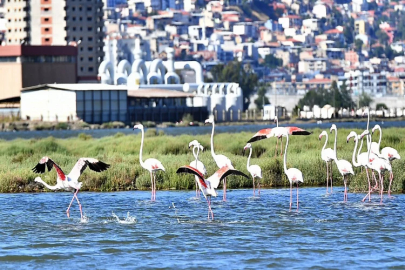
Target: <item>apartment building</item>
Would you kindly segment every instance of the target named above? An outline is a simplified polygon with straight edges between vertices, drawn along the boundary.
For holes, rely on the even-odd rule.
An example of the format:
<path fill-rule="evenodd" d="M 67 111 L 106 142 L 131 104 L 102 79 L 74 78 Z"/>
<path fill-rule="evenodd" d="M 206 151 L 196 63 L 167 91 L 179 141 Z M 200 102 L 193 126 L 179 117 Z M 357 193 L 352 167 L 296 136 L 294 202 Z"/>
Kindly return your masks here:
<path fill-rule="evenodd" d="M 11 0 L 5 1 L 7 30 L 6 35 L 6 45 L 16 45 L 20 44 L 31 45 L 39 45 L 64 46 L 70 44 L 78 47 L 77 69 L 79 82 L 89 82 L 97 80 L 97 69 L 102 60 L 104 55 L 103 50 L 103 2 L 100 0 L 68 0 L 64 1 L 50 0 L 35 0 L 31 1 Z"/>

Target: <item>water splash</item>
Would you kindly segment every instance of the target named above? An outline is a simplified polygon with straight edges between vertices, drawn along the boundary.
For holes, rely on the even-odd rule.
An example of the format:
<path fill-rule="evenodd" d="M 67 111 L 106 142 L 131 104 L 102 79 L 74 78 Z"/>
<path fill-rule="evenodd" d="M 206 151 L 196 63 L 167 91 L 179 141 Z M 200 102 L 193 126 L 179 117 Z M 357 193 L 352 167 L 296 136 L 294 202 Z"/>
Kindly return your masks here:
<path fill-rule="evenodd" d="M 137 223 L 137 221 L 136 217 L 134 217 L 130 216 L 130 212 L 127 212 L 127 216 L 126 218 L 122 220 L 113 212 L 112 211 L 112 216 L 115 218 L 118 223 L 123 224 L 132 224 Z"/>
<path fill-rule="evenodd" d="M 174 202 L 172 202 L 172 206 L 174 207 L 170 207 L 168 208 L 173 208 L 175 211 L 175 216 L 179 224 L 180 222 L 180 221 L 177 214 L 177 208 L 175 206 Z"/>
<path fill-rule="evenodd" d="M 84 214 L 80 221 L 80 223 L 88 223 L 89 222 L 89 218 L 86 216 Z"/>

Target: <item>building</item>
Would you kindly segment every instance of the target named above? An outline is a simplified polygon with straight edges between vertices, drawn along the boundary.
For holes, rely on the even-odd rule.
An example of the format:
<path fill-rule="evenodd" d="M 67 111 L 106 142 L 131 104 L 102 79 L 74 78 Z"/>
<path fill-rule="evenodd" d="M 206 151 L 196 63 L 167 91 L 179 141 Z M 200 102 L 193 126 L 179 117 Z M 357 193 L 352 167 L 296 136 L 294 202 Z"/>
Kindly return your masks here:
<path fill-rule="evenodd" d="M 127 118 L 127 87 L 123 86 L 116 86 L 97 84 L 43 84 L 21 89 L 21 102 L 20 109 L 22 119 L 38 120 L 45 121 L 59 121 L 63 122 L 70 121 L 82 120 L 88 123 L 102 123 L 114 121 L 119 121 L 126 122 Z"/>
<path fill-rule="evenodd" d="M 27 45 L 42 45 L 63 46 L 67 45 L 71 42 L 78 46 L 77 72 L 79 81 L 97 81 L 97 68 L 101 62 L 103 57 L 103 2 L 99 0 L 79 1 L 72 0 L 60 1 L 44 0 L 42 1 L 9 1 L 5 2 L 7 24 L 6 41 L 6 45 L 17 45 L 23 43 Z"/>
<path fill-rule="evenodd" d="M 319 72 L 327 70 L 330 66 L 329 59 L 327 58 L 306 58 L 308 59 L 304 59 L 298 63 L 298 69 L 299 73 L 308 73 Z"/>
<path fill-rule="evenodd" d="M 87 123 L 98 124 L 115 121 L 119 121 L 128 124 L 144 121 L 167 122 L 173 122 L 180 121 L 184 115 L 189 114 L 197 121 L 202 121 L 208 117 L 207 107 L 201 106 L 195 106 L 189 107 L 187 104 L 187 98 L 193 98 L 195 94 L 157 88 L 142 90 L 137 89 L 131 90 L 126 86 L 122 85 L 90 84 L 44 84 L 22 89 L 21 94 L 21 105 L 20 109 L 22 119 L 37 121 L 54 121 L 65 122 L 82 120 Z"/>
<path fill-rule="evenodd" d="M 20 89 L 33 86 L 40 84 L 53 83 L 77 83 L 77 74 L 76 65 L 78 52 L 77 47 L 71 46 L 31 46 L 11 45 L 9 46 L 0 46 L 0 80 L 1 82 L 0 101 L 14 100 L 18 102 L 20 99 Z"/>
<path fill-rule="evenodd" d="M 362 93 L 366 93 L 370 95 L 383 95 L 387 94 L 387 79 L 385 70 L 380 73 L 376 73 L 372 70 L 366 69 L 357 69 L 355 70 L 351 70 L 345 73 L 344 76 L 348 90 L 350 90 L 352 94 L 356 95 L 360 95 Z"/>

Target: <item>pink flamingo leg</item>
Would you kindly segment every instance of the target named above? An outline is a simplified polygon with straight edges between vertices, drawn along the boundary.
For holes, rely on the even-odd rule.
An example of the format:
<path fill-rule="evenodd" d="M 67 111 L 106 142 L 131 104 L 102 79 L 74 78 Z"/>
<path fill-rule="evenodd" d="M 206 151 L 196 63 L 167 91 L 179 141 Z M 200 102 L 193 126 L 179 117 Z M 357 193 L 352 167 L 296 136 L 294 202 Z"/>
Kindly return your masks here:
<path fill-rule="evenodd" d="M 258 193 L 260 197 L 260 180 L 258 180 Z"/>
<path fill-rule="evenodd" d="M 298 213 L 299 205 L 299 201 L 298 188 L 298 180 L 297 183 L 297 211 Z"/>
<path fill-rule="evenodd" d="M 152 172 L 150 172 L 151 182 L 151 201 L 153 201 L 153 192 L 154 188 L 153 179 Z"/>
<path fill-rule="evenodd" d="M 378 189 L 378 182 L 375 175 L 373 171 L 372 170 L 372 174 L 375 181 L 375 186 L 373 188 L 374 190 Z"/>
<path fill-rule="evenodd" d="M 328 194 L 328 187 L 329 173 L 329 169 L 328 165 L 329 167 L 328 162 L 326 162 L 327 172 L 327 179 L 326 184 L 327 182 L 326 194 Z"/>
<path fill-rule="evenodd" d="M 369 176 L 368 172 L 368 168 L 366 167 L 365 171 L 366 171 L 367 178 L 369 187 L 369 191 L 367 195 L 366 194 L 366 198 L 365 196 L 362 201 L 364 202 L 368 195 L 369 199 L 370 202 L 371 200 L 371 185 Z"/>
<path fill-rule="evenodd" d="M 383 200 L 383 175 L 380 174 L 380 178 L 381 190 L 380 192 L 381 196 L 380 204 L 382 204 Z"/>
<path fill-rule="evenodd" d="M 275 157 L 277 157 L 277 156 L 278 150 L 277 152 L 278 148 L 278 139 L 277 137 L 276 146 L 275 153 Z"/>
<path fill-rule="evenodd" d="M 224 178 L 223 183 L 223 201 L 226 201 L 226 178 Z"/>
<path fill-rule="evenodd" d="M 390 198 L 394 198 L 395 197 L 391 196 L 391 186 L 393 179 L 393 174 L 394 173 L 390 172 L 390 180 L 388 192 L 388 197 Z"/>
<path fill-rule="evenodd" d="M 154 174 L 154 201 L 156 201 L 156 174 Z"/>
<path fill-rule="evenodd" d="M 283 145 L 282 141 L 283 137 L 281 137 L 281 147 L 280 145 L 281 149 L 280 156 L 284 155 L 283 154 Z"/>
<path fill-rule="evenodd" d="M 75 195 L 78 190 L 73 194 L 73 195 L 72 199 L 66 211 L 67 217 L 69 218 L 70 217 L 70 213 L 69 213 L 71 205 L 72 205 L 74 198 L 75 200 Z"/>
<path fill-rule="evenodd" d="M 83 219 L 82 206 L 77 196 L 77 195 L 78 189 L 74 196 L 76 199 L 78 203 L 80 211 L 81 217 L 81 219 Z"/>
<path fill-rule="evenodd" d="M 333 190 L 332 178 L 333 180 L 332 173 L 333 170 L 332 165 L 332 161 L 330 164 L 330 193 L 334 193 L 333 192 L 332 188 Z"/>
<path fill-rule="evenodd" d="M 255 197 L 255 180 L 253 176 L 253 194 Z"/>
<path fill-rule="evenodd" d="M 292 204 L 292 180 L 290 183 L 290 210 L 291 212 Z"/>

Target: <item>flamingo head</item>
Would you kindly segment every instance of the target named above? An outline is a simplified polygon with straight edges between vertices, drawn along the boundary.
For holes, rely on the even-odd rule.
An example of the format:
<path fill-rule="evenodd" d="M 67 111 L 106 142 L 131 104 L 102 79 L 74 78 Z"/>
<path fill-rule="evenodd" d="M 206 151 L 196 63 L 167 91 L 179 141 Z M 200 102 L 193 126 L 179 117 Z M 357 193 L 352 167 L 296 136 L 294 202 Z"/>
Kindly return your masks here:
<path fill-rule="evenodd" d="M 252 148 L 252 147 L 251 143 L 247 143 L 244 147 L 244 150 Z"/>
<path fill-rule="evenodd" d="M 138 129 L 143 129 L 144 128 L 142 124 L 136 124 L 138 125 L 134 125 L 133 130 Z"/>
<path fill-rule="evenodd" d="M 331 134 L 334 129 L 336 132 L 337 128 L 335 124 L 332 124 L 331 129 L 330 127 L 330 132 Z"/>
<path fill-rule="evenodd" d="M 347 144 L 349 142 L 352 137 L 354 137 L 354 140 L 355 142 L 358 138 L 357 134 L 353 131 L 351 131 L 347 137 Z"/>
<path fill-rule="evenodd" d="M 319 136 L 319 140 L 321 140 L 323 136 L 327 136 L 327 132 L 326 131 L 322 131 L 320 135 Z"/>
<path fill-rule="evenodd" d="M 210 118 L 205 120 L 205 124 L 210 124 L 214 123 L 213 119 Z"/>
<path fill-rule="evenodd" d="M 189 143 L 189 148 L 193 147 L 191 146 L 198 147 L 202 152 L 204 149 L 204 147 L 196 140 L 194 140 Z"/>
<path fill-rule="evenodd" d="M 371 133 L 367 130 L 366 130 L 360 135 L 360 139 L 363 139 L 363 137 L 370 134 Z"/>
<path fill-rule="evenodd" d="M 42 181 L 41 177 L 36 177 L 34 180 L 34 182 L 41 182 Z"/>
<path fill-rule="evenodd" d="M 372 135 L 375 131 L 375 130 L 380 129 L 380 126 L 378 124 L 374 126 L 372 130 L 372 134 L 371 132 Z"/>

